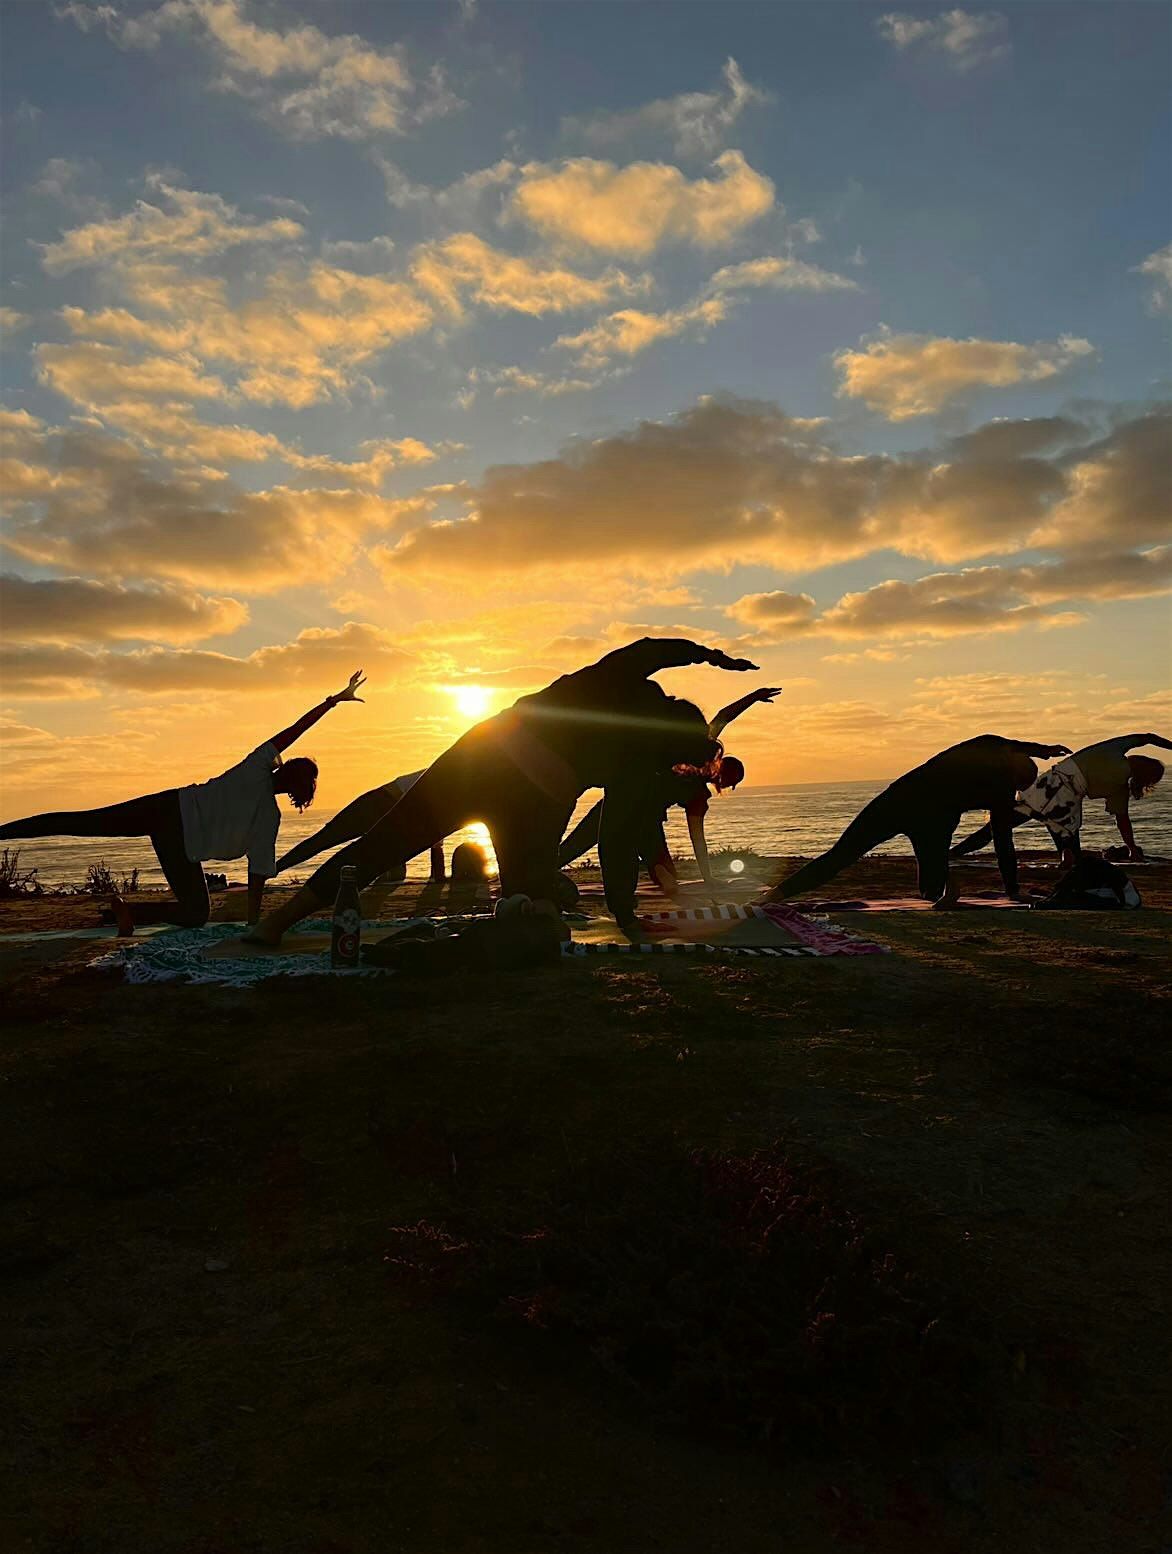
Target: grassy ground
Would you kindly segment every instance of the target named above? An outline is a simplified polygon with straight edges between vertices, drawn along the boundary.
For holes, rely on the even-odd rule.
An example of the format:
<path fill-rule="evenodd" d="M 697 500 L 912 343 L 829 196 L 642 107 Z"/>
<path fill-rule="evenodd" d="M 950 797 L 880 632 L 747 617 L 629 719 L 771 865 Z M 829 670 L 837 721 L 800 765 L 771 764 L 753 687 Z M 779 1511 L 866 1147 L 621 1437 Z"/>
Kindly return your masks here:
<path fill-rule="evenodd" d="M 551 1554 L 562 1551 L 821 1554 L 825 1551 L 1158 1551 L 1167 1508 L 1168 1062 L 1164 971 L 1172 870 L 1136 872 L 1151 911 L 1113 914 L 919 914 L 843 919 L 894 946 L 892 957 L 714 964 L 671 959 L 571 962 L 544 972 L 415 988 L 402 981 L 270 983 L 262 992 L 126 985 L 88 967 L 94 943 L 5 951 L 2 1167 L 7 1546 L 50 1554 L 270 1554 Z M 85 903 L 4 904 L 0 932 L 93 920 Z M 835 882 L 836 895 L 882 894 L 911 885 L 908 864 L 872 860 Z M 838 1336 L 810 1341 L 794 1302 L 833 1310 Z"/>

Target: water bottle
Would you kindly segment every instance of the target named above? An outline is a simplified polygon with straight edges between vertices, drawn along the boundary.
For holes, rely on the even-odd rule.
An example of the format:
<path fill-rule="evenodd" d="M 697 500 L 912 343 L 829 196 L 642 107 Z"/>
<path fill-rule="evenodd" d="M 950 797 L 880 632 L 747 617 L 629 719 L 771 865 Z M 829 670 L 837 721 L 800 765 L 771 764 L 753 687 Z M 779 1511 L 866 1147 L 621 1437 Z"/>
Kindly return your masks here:
<path fill-rule="evenodd" d="M 355 866 L 342 866 L 339 887 L 333 910 L 330 961 L 332 969 L 352 969 L 359 967 L 361 924 L 360 901 L 356 880 L 357 871 Z"/>

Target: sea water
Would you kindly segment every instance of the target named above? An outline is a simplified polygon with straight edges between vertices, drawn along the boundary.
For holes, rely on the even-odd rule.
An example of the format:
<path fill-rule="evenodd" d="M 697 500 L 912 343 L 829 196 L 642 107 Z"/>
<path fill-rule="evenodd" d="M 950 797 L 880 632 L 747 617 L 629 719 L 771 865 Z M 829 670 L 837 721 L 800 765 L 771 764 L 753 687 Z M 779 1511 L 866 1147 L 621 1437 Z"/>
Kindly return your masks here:
<path fill-rule="evenodd" d="M 712 800 L 705 825 L 710 850 L 730 848 L 771 856 L 814 856 L 829 847 L 863 806 L 887 784 L 885 780 L 812 785 L 747 786 Z M 152 848 L 146 839 L 64 839 L 9 843 L 20 850 L 22 867 L 35 868 L 44 887 L 83 884 L 88 864 L 103 859 L 117 877 L 138 868 L 140 885 L 151 887 L 165 883 Z M 1139 845 L 1155 857 L 1172 855 L 1172 774 L 1158 789 L 1131 809 Z M 316 831 L 332 814 L 315 807 L 301 816 L 282 803 L 282 824 L 278 844 L 278 854 Z M 1085 805 L 1083 839 L 1088 848 L 1104 847 L 1120 841 L 1113 819 L 1105 813 L 1100 800 Z M 677 807 L 668 811 L 667 836 L 671 852 L 686 858 L 691 852 L 684 813 Z M 1019 849 L 1049 848 L 1045 829 L 1032 824 L 1015 832 Z M 454 833 L 445 843 L 447 858 L 461 840 L 489 843 L 485 827 L 476 824 Z M 231 882 L 243 882 L 246 871 L 244 861 L 208 864 L 208 870 L 226 873 Z M 874 850 L 883 855 L 911 855 L 907 840 L 898 836 Z M 426 852 L 408 864 L 408 877 L 426 877 L 429 869 Z M 328 853 L 281 878 L 283 883 L 306 878 Z M 976 811 L 962 820 L 957 839 L 983 823 L 988 817 Z M 590 792 L 579 801 L 575 822 L 600 795 Z"/>

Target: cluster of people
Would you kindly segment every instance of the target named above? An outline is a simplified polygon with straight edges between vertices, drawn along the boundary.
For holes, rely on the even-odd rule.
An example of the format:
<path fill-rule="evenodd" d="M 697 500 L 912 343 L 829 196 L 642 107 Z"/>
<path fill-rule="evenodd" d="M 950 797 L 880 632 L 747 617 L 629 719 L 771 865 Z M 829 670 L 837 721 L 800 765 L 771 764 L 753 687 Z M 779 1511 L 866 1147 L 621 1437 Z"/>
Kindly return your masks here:
<path fill-rule="evenodd" d="M 408 860 L 429 850 L 433 879 L 444 877 L 443 839 L 475 820 L 486 824 L 496 853 L 502 897 L 524 897 L 555 912 L 575 893 L 561 870 L 592 847 L 598 849 L 607 908 L 630 938 L 640 936 L 635 894 L 641 865 L 670 894 L 678 883 L 663 831 L 668 807 L 683 807 L 702 877 L 712 884 L 703 824 L 711 794 L 733 790 L 744 778 L 744 764 L 725 752 L 720 735 L 749 707 L 773 701 L 780 688 L 761 686 L 708 720 L 694 703 L 668 694 L 651 677 L 663 670 L 696 664 L 744 674 L 758 666 L 685 639 L 646 638 L 618 649 L 475 725 L 430 765 L 358 796 L 312 836 L 276 859 L 281 793 L 300 811 L 313 802 L 319 768 L 308 757 L 282 758 L 291 745 L 339 703 L 359 701 L 362 673 L 218 778 L 96 809 L 39 814 L 0 826 L 0 840 L 49 836 L 149 837 L 176 900 L 156 905 L 113 900 L 110 909 L 121 934 L 148 920 L 201 926 L 210 916 L 204 862 L 248 857 L 248 942 L 276 948 L 288 927 L 333 903 L 343 866 L 354 868 L 360 890 L 387 872 L 401 878 Z M 956 899 L 949 861 L 993 842 L 1006 894 L 1019 894 L 1013 829 L 1032 819 L 1044 824 L 1066 863 L 1077 858 L 1084 800 L 1101 798 L 1114 817 L 1130 858 L 1139 858 L 1128 805 L 1151 791 L 1165 771 L 1159 760 L 1130 752 L 1148 744 L 1172 750 L 1172 740 L 1135 732 L 1070 752 L 1067 747 L 984 734 L 949 748 L 895 781 L 862 810 L 831 849 L 776 884 L 767 899 L 786 899 L 818 887 L 885 840 L 906 835 L 916 856 L 921 894 L 943 908 Z M 290 899 L 262 918 L 262 896 L 266 880 L 345 842 Z M 986 810 L 989 824 L 953 845 L 963 812 Z M 571 831 L 566 830 L 581 794 L 598 787 L 604 796 Z M 1063 757 L 1041 776 L 1035 761 Z"/>

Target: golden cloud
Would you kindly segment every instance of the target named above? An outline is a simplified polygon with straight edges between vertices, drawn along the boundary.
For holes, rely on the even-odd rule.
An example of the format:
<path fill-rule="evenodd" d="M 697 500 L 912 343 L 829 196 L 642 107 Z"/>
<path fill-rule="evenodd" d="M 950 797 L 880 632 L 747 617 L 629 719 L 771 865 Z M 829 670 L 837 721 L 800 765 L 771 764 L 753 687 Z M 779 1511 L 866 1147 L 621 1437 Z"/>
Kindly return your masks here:
<path fill-rule="evenodd" d="M 126 441 L 89 428 L 52 429 L 20 426 L 8 429 L 13 451 L 4 488 L 10 511 L 4 542 L 11 553 L 41 564 L 105 576 L 140 575 L 192 583 L 237 585 L 257 592 L 338 576 L 369 537 L 385 534 L 431 507 L 429 496 L 392 500 L 349 487 L 243 489 L 228 479 L 166 469 Z"/>
<path fill-rule="evenodd" d="M 380 686 L 418 674 L 421 661 L 402 650 L 390 633 L 370 624 L 350 622 L 339 628 L 314 628 L 303 631 L 291 642 L 263 647 L 243 658 L 199 649 L 151 648 L 125 651 L 67 646 L 6 645 L 0 651 L 0 667 L 7 696 L 24 700 L 80 696 L 92 697 L 107 691 L 131 691 L 141 694 L 174 694 L 178 692 L 225 691 L 263 695 L 304 684 L 341 686 L 356 667 L 362 666 Z"/>
<path fill-rule="evenodd" d="M 761 641 L 775 641 L 812 633 L 834 637 L 948 637 L 1078 624 L 1085 616 L 1062 607 L 1085 602 L 1149 597 L 1172 591 L 1172 545 L 1139 552 L 1101 554 L 1012 567 L 992 566 L 928 575 L 911 581 L 887 580 L 863 591 L 848 593 L 818 616 L 812 597 L 781 592 L 747 595 L 728 608 L 728 615 L 757 629 Z"/>
<path fill-rule="evenodd" d="M 665 242 L 709 248 L 728 242 L 774 207 L 773 182 L 750 167 L 740 151 L 728 150 L 714 160 L 717 177 L 691 180 L 670 164 L 638 162 L 620 168 L 611 162 L 585 158 L 570 159 L 556 166 L 537 162 L 525 165 L 509 206 L 510 212 L 550 239 L 601 252 L 644 258 Z"/>
<path fill-rule="evenodd" d="M 211 597 L 174 585 L 130 585 L 79 578 L 35 580 L 11 574 L 0 574 L 0 618 L 5 636 L 29 643 L 72 643 L 134 640 L 172 642 L 195 641 L 232 632 L 248 620 L 248 608 L 237 599 Z"/>
<path fill-rule="evenodd" d="M 410 271 L 417 285 L 454 316 L 462 315 L 464 296 L 496 311 L 514 311 L 535 317 L 604 304 L 619 296 L 647 290 L 648 279 L 633 279 L 613 267 L 595 278 L 561 267 L 506 254 L 470 232 L 463 232 L 434 243 L 420 245 L 414 252 Z"/>
<path fill-rule="evenodd" d="M 127 15 L 106 4 L 90 6 L 71 0 L 59 12 L 87 31 L 101 25 L 122 48 L 155 49 L 170 33 L 189 36 L 209 51 L 218 69 L 212 85 L 250 101 L 262 117 L 295 140 L 334 137 L 357 141 L 406 132 L 407 128 L 461 106 L 436 65 L 417 83 L 401 47 L 380 48 L 353 34 L 329 35 L 304 22 L 283 31 L 247 21 L 237 0 L 164 0 L 163 4 Z"/>
<path fill-rule="evenodd" d="M 301 224 L 283 216 L 260 222 L 243 219 L 237 209 L 216 195 L 175 187 L 156 175 L 148 175 L 147 185 L 161 197 L 159 205 L 140 200 L 126 215 L 93 221 L 65 232 L 56 243 L 41 246 L 42 264 L 50 274 L 61 274 L 80 267 L 133 258 L 207 257 L 239 245 L 295 241 L 305 233 Z"/>
<path fill-rule="evenodd" d="M 559 456 L 534 463 L 491 467 L 466 493 L 468 516 L 415 529 L 375 558 L 388 578 L 579 575 L 585 562 L 597 571 L 666 579 L 705 569 L 756 563 L 791 569 L 832 563 L 888 547 L 945 561 L 1016 551 L 1038 544 L 1067 548 L 1084 537 L 1100 548 L 1122 549 L 1165 537 L 1169 411 L 1157 410 L 1123 423 L 1098 442 L 1074 424 L 998 423 L 995 435 L 976 434 L 932 450 L 903 454 L 845 454 L 828 441 L 826 427 L 793 418 L 769 403 L 707 399 L 665 422 L 644 422 L 632 430 L 571 445 Z"/>
<path fill-rule="evenodd" d="M 650 313 L 634 309 L 624 309 L 607 316 L 594 325 L 576 334 L 559 336 L 555 343 L 560 348 L 577 353 L 581 366 L 588 370 L 601 369 L 616 357 L 632 357 L 661 340 L 684 334 L 704 335 L 727 316 L 727 305 L 720 298 L 706 298 L 660 313 Z"/>
<path fill-rule="evenodd" d="M 840 350 L 834 359 L 841 376 L 839 395 L 860 398 L 869 407 L 895 422 L 934 413 L 974 390 L 1045 381 L 1095 352 L 1089 341 L 1070 336 L 1031 345 L 979 339 L 958 340 L 914 334 L 894 334 L 886 330 L 860 350 Z"/>

